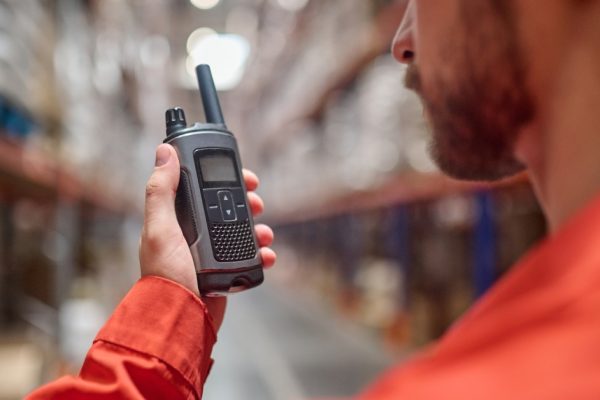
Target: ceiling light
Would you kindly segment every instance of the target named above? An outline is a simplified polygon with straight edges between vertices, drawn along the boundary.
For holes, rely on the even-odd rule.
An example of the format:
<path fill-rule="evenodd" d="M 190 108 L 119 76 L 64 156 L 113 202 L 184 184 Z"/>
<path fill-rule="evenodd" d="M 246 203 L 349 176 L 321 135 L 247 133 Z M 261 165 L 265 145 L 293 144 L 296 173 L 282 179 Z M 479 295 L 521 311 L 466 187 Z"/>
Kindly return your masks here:
<path fill-rule="evenodd" d="M 309 0 L 277 0 L 277 3 L 283 8 L 290 11 L 298 11 L 305 7 L 307 5 L 308 1 Z"/>
<path fill-rule="evenodd" d="M 206 27 L 202 27 L 193 31 L 189 36 L 186 43 L 186 48 L 188 53 L 191 53 L 196 46 L 204 39 L 209 36 L 218 34 L 213 29 Z"/>
<path fill-rule="evenodd" d="M 218 34 L 207 36 L 198 42 L 191 51 L 186 62 L 186 66 L 189 74 L 195 76 L 194 67 L 199 64 L 209 64 L 212 70 L 216 88 L 219 90 L 228 90 L 232 89 L 239 84 L 244 73 L 247 61 L 250 51 L 250 46 L 247 40 L 242 36 L 231 34 Z"/>
<path fill-rule="evenodd" d="M 190 0 L 191 4 L 200 9 L 207 10 L 205 9 L 210 9 L 218 5 L 220 1 L 221 0 Z"/>

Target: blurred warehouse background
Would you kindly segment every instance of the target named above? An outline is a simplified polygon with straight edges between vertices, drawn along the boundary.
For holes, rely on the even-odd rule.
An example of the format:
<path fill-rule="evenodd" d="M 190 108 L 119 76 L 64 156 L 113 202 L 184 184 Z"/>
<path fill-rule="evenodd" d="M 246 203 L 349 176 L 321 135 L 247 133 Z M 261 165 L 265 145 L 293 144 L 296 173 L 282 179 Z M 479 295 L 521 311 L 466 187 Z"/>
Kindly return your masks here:
<path fill-rule="evenodd" d="M 206 388 L 206 399 L 289 399 L 348 396 L 356 392 L 386 367 L 436 338 L 546 230 L 542 216 L 524 176 L 493 187 L 452 181 L 438 173 L 427 153 L 428 136 L 417 98 L 403 87 L 403 68 L 388 54 L 391 40 L 405 8 L 402 0 L 4 0 L 0 2 L 0 399 L 18 399 L 35 387 L 62 374 L 76 372 L 95 333 L 139 274 L 137 255 L 145 182 L 152 168 L 155 147 L 164 137 L 164 109 L 174 105 L 184 106 L 190 121 L 203 119 L 192 68 L 200 61 L 212 65 L 228 125 L 237 135 L 245 165 L 259 173 L 266 212 L 260 220 L 274 226 L 279 260 L 261 288 L 233 296 L 214 356 L 216 363 Z"/>

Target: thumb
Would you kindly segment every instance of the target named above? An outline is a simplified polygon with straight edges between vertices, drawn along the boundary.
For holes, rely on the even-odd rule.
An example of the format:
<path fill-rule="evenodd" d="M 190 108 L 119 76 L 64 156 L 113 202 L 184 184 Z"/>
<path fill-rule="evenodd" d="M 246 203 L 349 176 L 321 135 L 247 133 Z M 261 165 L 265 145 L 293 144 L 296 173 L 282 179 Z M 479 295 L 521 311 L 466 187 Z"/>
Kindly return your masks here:
<path fill-rule="evenodd" d="M 176 151 L 171 145 L 165 144 L 161 144 L 156 151 L 156 155 L 155 168 L 146 185 L 145 198 L 145 216 L 146 228 L 150 228 L 154 224 L 158 224 L 157 229 L 161 229 L 160 226 L 164 227 L 164 223 L 177 223 L 174 206 L 174 200 L 179 181 L 180 171 L 180 166 Z"/>

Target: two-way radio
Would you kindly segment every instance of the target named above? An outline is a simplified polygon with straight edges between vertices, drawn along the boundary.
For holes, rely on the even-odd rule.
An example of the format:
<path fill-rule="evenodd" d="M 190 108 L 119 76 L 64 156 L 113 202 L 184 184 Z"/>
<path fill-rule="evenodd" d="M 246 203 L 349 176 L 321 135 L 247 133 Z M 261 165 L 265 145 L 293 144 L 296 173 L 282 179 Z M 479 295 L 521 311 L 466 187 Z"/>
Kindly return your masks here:
<path fill-rule="evenodd" d="M 254 233 L 254 225 L 246 195 L 246 191 L 236 139 L 225 125 L 217 93 L 209 66 L 202 64 L 195 68 L 207 123 L 196 123 L 188 128 L 183 108 L 172 108 L 166 111 L 166 129 L 167 137 L 164 141 L 175 148 L 179 157 L 181 172 L 175 203 L 177 219 L 190 249 L 197 273 L 199 289 L 202 295 L 220 295 L 243 290 L 259 285 L 263 280 L 262 262 Z"/>

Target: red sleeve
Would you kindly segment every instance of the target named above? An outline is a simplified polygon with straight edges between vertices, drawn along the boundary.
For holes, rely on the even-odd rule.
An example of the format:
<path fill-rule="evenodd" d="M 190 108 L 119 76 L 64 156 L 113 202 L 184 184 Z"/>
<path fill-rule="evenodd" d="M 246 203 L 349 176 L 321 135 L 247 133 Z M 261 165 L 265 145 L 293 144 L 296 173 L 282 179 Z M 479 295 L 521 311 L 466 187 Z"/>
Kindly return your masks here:
<path fill-rule="evenodd" d="M 212 364 L 210 356 L 216 337 L 214 326 L 205 306 L 197 296 L 177 283 L 158 277 L 151 276 L 143 278 L 136 283 L 117 308 L 105 326 L 101 329 L 87 355 L 78 377 L 69 376 L 61 378 L 38 389 L 27 397 L 31 400 L 48 399 L 139 399 L 157 398 L 180 399 L 200 399 L 203 385 Z"/>

